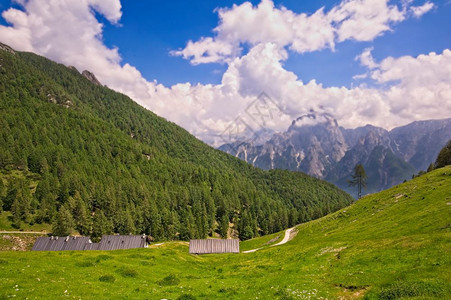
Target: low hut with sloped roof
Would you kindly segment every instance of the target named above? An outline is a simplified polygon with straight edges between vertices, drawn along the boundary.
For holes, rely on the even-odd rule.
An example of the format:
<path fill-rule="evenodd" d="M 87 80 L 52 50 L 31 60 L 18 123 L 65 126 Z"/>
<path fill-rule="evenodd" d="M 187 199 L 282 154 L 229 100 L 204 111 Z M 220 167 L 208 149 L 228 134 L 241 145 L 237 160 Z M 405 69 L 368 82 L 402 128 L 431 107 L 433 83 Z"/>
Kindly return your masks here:
<path fill-rule="evenodd" d="M 137 235 L 104 235 L 98 245 L 98 250 L 113 250 L 126 249 L 143 248 L 147 246 L 147 237 L 144 235 L 141 236 Z"/>
<path fill-rule="evenodd" d="M 190 240 L 189 247 L 189 254 L 200 254 L 221 253 L 240 253 L 239 244 L 239 239 L 199 239 L 197 240 Z"/>
<path fill-rule="evenodd" d="M 38 237 L 32 248 L 32 251 L 52 251 L 75 250 L 84 250 L 87 243 L 91 243 L 90 237 L 78 237 L 74 236 L 60 237 L 51 236 L 53 237 Z"/>
<path fill-rule="evenodd" d="M 61 237 L 38 237 L 31 251 L 52 251 L 75 250 L 116 250 L 125 249 L 144 248 L 148 246 L 148 239 L 146 235 L 104 235 L 99 243 L 92 243 L 90 237 L 77 237 L 73 236 Z"/>

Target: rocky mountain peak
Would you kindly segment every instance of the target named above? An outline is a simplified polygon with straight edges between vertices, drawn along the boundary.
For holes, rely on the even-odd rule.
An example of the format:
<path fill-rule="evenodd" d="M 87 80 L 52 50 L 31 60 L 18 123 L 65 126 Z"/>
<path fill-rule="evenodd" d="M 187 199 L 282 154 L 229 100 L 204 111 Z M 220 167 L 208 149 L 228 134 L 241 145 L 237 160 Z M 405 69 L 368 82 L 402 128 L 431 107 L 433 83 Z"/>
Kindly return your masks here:
<path fill-rule="evenodd" d="M 352 129 L 341 128 L 331 114 L 312 111 L 293 120 L 287 131 L 274 134 L 264 142 L 257 145 L 253 143 L 239 143 L 223 145 L 220 149 L 263 169 L 287 169 L 295 171 L 301 171 L 320 178 L 324 178 L 344 189 L 348 188 L 347 182 L 356 164 L 363 163 L 371 180 L 371 185 L 367 192 L 372 192 L 389 187 L 411 177 L 414 173 L 427 168 L 428 164 L 434 160 L 440 150 L 451 137 L 451 119 L 423 121 L 414 122 L 405 126 L 396 128 L 389 132 L 385 129 L 369 125 Z"/>
<path fill-rule="evenodd" d="M 2 50 L 8 52 L 12 54 L 15 54 L 15 51 L 10 47 L 2 43 L 0 43 L 0 50 Z"/>
<path fill-rule="evenodd" d="M 93 73 L 87 70 L 84 70 L 82 73 L 82 75 L 94 84 L 100 86 L 102 85 L 98 79 L 97 79 Z"/>
<path fill-rule="evenodd" d="M 293 120 L 289 130 L 292 129 L 300 127 L 311 126 L 322 125 L 326 125 L 334 127 L 338 127 L 338 124 L 336 120 L 331 114 L 325 113 L 318 113 L 313 110 L 310 110 L 310 112 L 304 115 L 300 116 L 294 120 Z"/>

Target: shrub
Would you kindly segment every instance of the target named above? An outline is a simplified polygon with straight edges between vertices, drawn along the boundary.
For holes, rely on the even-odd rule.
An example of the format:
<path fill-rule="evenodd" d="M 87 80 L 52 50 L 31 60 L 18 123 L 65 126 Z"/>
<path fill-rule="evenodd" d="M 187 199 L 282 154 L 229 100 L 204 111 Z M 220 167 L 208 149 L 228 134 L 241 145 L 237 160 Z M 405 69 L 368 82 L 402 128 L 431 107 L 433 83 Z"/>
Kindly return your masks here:
<path fill-rule="evenodd" d="M 173 274 L 171 274 L 165 277 L 157 283 L 161 286 L 163 286 L 178 285 L 180 283 L 180 279 L 179 279 Z"/>
<path fill-rule="evenodd" d="M 138 276 L 138 272 L 136 270 L 128 268 L 124 268 L 119 271 L 119 273 L 124 277 L 136 277 Z"/>
<path fill-rule="evenodd" d="M 95 266 L 95 263 L 92 261 L 87 260 L 85 261 L 78 262 L 77 261 L 76 266 L 81 267 L 90 267 Z"/>
<path fill-rule="evenodd" d="M 115 282 L 115 277 L 112 275 L 104 275 L 100 277 L 99 280 L 99 281 L 103 282 L 107 282 L 111 283 Z"/>

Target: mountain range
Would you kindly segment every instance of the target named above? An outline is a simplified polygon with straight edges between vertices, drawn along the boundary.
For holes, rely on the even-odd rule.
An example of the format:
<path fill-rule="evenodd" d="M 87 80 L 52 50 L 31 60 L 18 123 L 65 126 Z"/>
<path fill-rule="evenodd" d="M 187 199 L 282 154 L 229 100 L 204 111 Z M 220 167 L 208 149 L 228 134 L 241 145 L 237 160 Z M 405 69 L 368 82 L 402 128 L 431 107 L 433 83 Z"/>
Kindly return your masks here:
<path fill-rule="evenodd" d="M 248 162 L 257 167 L 264 169 L 284 169 L 303 172 L 328 181 L 355 195 L 354 190 L 348 186 L 347 182 L 351 177 L 354 167 L 359 163 L 363 165 L 368 176 L 366 193 L 372 193 L 385 189 L 409 179 L 420 170 L 426 170 L 435 159 L 440 150 L 451 137 L 451 119 L 417 121 L 404 126 L 395 128 L 389 131 L 382 128 L 369 125 L 353 129 L 346 129 L 340 126 L 337 121 L 332 115 L 325 113 L 317 113 L 313 112 L 297 118 L 285 132 L 274 134 L 264 142 L 240 141 L 220 146 L 219 149 Z"/>
<path fill-rule="evenodd" d="M 160 117 L 140 106 L 131 99 L 104 86 L 97 80 L 93 72 L 82 71 L 56 63 L 32 53 L 18 52 L 0 43 L 0 210 L 10 214 L 14 227 L 19 228 L 33 224 L 53 224 L 53 231 L 64 236 L 76 230 L 79 234 L 97 237 L 107 233 L 136 234 L 145 233 L 157 240 L 187 240 L 192 238 L 219 237 L 238 237 L 245 239 L 277 231 L 337 210 L 351 203 L 352 197 L 331 184 L 300 173 L 279 170 L 263 171 L 212 147 L 197 139 L 182 128 Z"/>

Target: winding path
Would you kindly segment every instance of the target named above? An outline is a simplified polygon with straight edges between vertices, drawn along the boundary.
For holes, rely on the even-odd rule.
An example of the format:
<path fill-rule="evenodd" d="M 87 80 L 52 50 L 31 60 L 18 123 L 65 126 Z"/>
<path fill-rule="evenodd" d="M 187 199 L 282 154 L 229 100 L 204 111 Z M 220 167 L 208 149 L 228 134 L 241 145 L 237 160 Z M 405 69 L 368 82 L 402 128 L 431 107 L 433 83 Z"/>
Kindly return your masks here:
<path fill-rule="evenodd" d="M 295 227 L 291 227 L 293 228 L 290 228 L 285 231 L 285 235 L 283 239 L 283 240 L 278 243 L 272 245 L 269 247 L 277 246 L 287 243 L 292 237 L 291 238 L 292 233 L 295 229 Z"/>
<path fill-rule="evenodd" d="M 285 235 L 283 239 L 279 242 L 270 246 L 271 247 L 278 246 L 286 243 L 292 239 L 292 233 L 295 229 L 295 227 L 290 228 L 285 230 Z M 241 253 L 250 253 L 255 252 L 263 248 L 263 247 L 254 249 L 250 250 L 244 251 Z"/>

